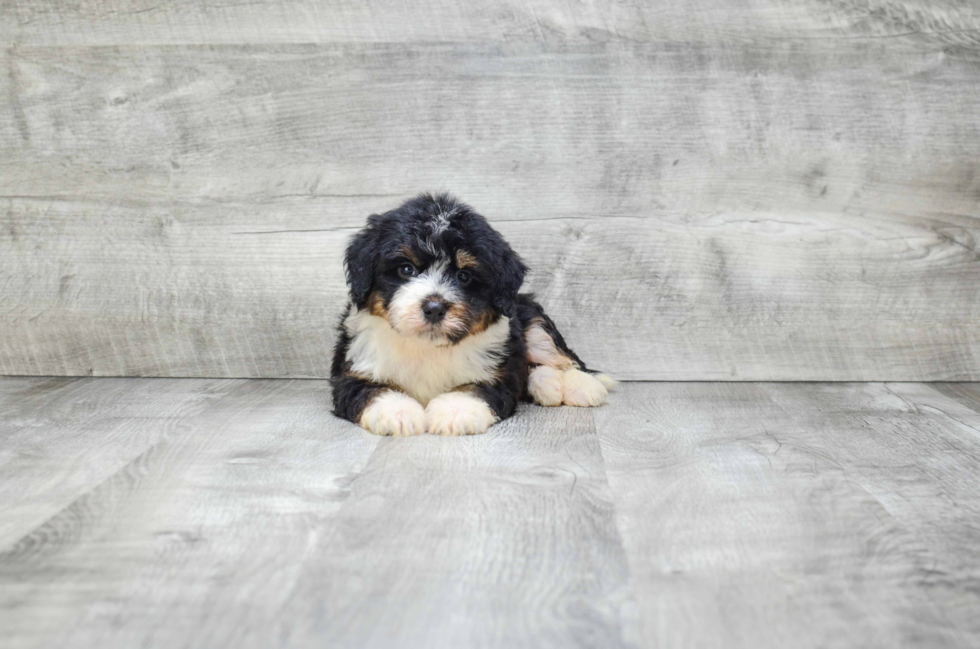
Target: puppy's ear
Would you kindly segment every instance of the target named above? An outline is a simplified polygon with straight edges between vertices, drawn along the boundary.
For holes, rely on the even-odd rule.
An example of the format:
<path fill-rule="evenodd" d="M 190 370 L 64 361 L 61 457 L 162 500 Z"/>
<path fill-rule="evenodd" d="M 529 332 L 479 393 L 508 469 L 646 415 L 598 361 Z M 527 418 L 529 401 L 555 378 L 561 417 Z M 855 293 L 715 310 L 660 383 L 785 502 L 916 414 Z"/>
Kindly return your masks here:
<path fill-rule="evenodd" d="M 372 287 L 377 263 L 378 246 L 375 226 L 376 214 L 368 218 L 368 226 L 352 238 L 346 250 L 344 262 L 347 282 L 349 286 L 352 300 L 357 308 L 364 308 Z"/>
<path fill-rule="evenodd" d="M 494 300 L 494 306 L 503 316 L 512 317 L 515 312 L 517 295 L 528 269 L 521 259 L 505 242 L 499 261 L 499 269 L 497 279 L 499 288 Z"/>

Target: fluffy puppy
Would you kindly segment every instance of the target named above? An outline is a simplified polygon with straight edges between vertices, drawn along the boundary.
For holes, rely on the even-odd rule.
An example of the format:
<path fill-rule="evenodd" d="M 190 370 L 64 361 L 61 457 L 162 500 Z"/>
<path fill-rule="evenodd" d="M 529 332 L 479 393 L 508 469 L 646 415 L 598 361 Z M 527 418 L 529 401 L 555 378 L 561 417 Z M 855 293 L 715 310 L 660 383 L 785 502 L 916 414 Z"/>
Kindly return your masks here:
<path fill-rule="evenodd" d="M 427 431 L 439 435 L 482 434 L 494 423 L 512 415 L 520 398 L 543 405 L 600 406 L 613 382 L 605 376 L 594 376 L 565 343 L 551 319 L 529 294 L 518 294 L 527 269 L 521 259 L 481 215 L 448 195 L 423 194 L 388 212 L 369 216 L 366 227 L 353 238 L 346 251 L 345 266 L 351 299 L 340 321 L 331 374 L 334 413 L 380 435 L 416 435 Z"/>

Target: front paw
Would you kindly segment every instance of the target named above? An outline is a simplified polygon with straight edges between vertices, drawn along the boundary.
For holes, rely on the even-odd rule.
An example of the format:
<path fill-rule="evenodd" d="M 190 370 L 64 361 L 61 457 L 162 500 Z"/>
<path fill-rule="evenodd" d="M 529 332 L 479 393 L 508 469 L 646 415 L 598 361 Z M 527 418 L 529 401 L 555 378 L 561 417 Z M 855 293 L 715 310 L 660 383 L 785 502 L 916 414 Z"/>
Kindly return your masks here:
<path fill-rule="evenodd" d="M 598 379 L 591 375 L 576 369 L 572 369 L 565 372 L 562 376 L 563 387 L 562 402 L 567 405 L 583 407 L 593 407 L 600 406 L 605 402 L 608 392 L 606 386 Z"/>
<path fill-rule="evenodd" d="M 428 432 L 432 434 L 446 436 L 454 436 L 479 434 L 484 432 L 498 420 L 485 401 L 471 394 L 464 392 L 450 392 L 438 396 L 430 401 L 425 409 L 425 419 Z"/>
<path fill-rule="evenodd" d="M 362 427 L 375 434 L 386 436 L 402 436 L 421 435 L 425 430 L 425 411 L 419 402 L 405 394 L 394 390 L 388 390 L 375 397 L 364 410 L 360 418 L 359 423 Z"/>

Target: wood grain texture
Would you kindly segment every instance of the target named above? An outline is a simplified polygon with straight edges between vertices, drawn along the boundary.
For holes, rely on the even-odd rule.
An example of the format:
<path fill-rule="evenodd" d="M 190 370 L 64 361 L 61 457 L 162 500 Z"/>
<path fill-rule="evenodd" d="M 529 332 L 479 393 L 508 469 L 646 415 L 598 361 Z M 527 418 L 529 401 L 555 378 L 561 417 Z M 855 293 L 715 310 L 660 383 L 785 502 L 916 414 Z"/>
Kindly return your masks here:
<path fill-rule="evenodd" d="M 908 404 L 880 384 L 663 384 L 626 385 L 610 407 L 597 411 L 597 426 L 640 611 L 645 646 L 764 647 L 973 646 L 980 637 L 973 612 L 980 604 L 974 572 L 977 561 L 960 542 L 976 534 L 980 521 L 974 480 L 980 460 L 980 440 L 965 438 L 960 425 L 944 417 L 910 415 Z"/>
<path fill-rule="evenodd" d="M 332 42 L 421 42 L 537 40 L 556 43 L 571 40 L 691 41 L 750 40 L 791 36 L 829 39 L 844 34 L 854 37 L 876 38 L 913 33 L 951 43 L 980 44 L 980 12 L 971 0 L 810 0 L 785 4 L 774 0 L 743 0 L 737 3 L 703 0 L 681 3 L 647 3 L 637 0 L 591 0 L 587 2 L 557 2 L 553 0 L 508 0 L 490 3 L 475 3 L 462 0 L 425 0 L 408 4 L 392 0 L 347 1 L 343 0 L 259 0 L 248 2 L 201 0 L 183 0 L 161 3 L 150 0 L 85 0 L 68 3 L 51 0 L 9 0 L 0 7 L 0 29 L 14 45 L 123 45 L 136 44 Z"/>
<path fill-rule="evenodd" d="M 0 546 L 0 622 L 4 648 L 51 647 L 484 647 L 974 647 L 980 639 L 980 558 L 975 551 L 980 525 L 980 412 L 924 384 L 637 383 L 624 385 L 600 410 L 523 406 L 517 415 L 481 437 L 380 439 L 328 414 L 329 388 L 324 380 L 0 379 L 0 409 L 17 412 L 0 427 L 0 448 L 16 449 L 19 465 L 2 456 L 0 514 L 45 507 L 51 514 Z M 155 421 L 164 430 L 143 449 L 134 445 Z M 89 480 L 71 478 L 82 463 L 94 465 Z"/>
<path fill-rule="evenodd" d="M 980 141 L 980 68 L 975 49 L 898 33 L 877 39 L 791 37 L 717 43 L 516 40 L 493 43 L 372 43 L 216 46 L 26 47 L 2 50 L 0 129 L 0 371 L 5 374 L 325 377 L 334 319 L 343 302 L 340 248 L 369 212 L 389 208 L 420 189 L 450 189 L 487 214 L 536 270 L 528 281 L 585 360 L 623 379 L 964 380 L 980 378 L 980 264 L 977 257 Z"/>
<path fill-rule="evenodd" d="M 980 390 L 976 384 L 972 383 L 933 383 L 930 387 L 949 397 L 975 411 L 980 413 Z"/>
<path fill-rule="evenodd" d="M 235 381 L 174 380 L 140 381 L 116 379 L 94 382 L 71 379 L 25 379 L 0 381 L 0 506 L 0 548 L 9 545 L 40 525 L 164 439 L 176 434 L 184 424 L 234 387 Z"/>
<path fill-rule="evenodd" d="M 962 631 L 973 645 L 980 641 L 980 621 L 975 614 L 980 607 L 980 555 L 976 551 L 980 530 L 980 414 L 922 384 L 869 384 L 850 389 L 846 386 L 824 386 L 816 390 L 799 385 L 768 385 L 766 390 L 778 404 L 832 448 L 844 474 L 870 493 L 909 536 L 909 545 L 897 554 L 909 553 L 919 560 L 916 571 L 905 580 L 941 607 L 942 620 L 936 624 Z"/>
<path fill-rule="evenodd" d="M 320 531 L 350 495 L 350 486 L 379 440 L 329 414 L 329 390 L 324 382 L 246 381 L 172 435 L 165 438 L 0 554 L 0 627 L 4 628 L 5 647 L 67 646 L 270 646 L 258 641 L 280 631 L 277 613 L 304 568 L 304 559 Z M 88 379 L 88 385 L 99 386 L 104 381 Z M 107 403 L 106 415 L 115 412 Z"/>
<path fill-rule="evenodd" d="M 487 435 L 470 438 L 381 439 L 329 415 L 326 382 L 251 381 L 240 385 L 172 437 L 160 443 L 0 554 L 0 622 L 7 646 L 152 646 L 225 647 L 315 646 L 443 647 L 476 646 L 526 647 L 629 646 L 632 608 L 625 557 L 617 534 L 591 413 L 587 410 L 528 408 Z M 102 379 L 85 379 L 87 385 L 101 385 Z"/>
<path fill-rule="evenodd" d="M 517 415 L 480 436 L 451 440 L 430 436 L 383 440 L 353 488 L 354 495 L 311 553 L 318 558 L 308 566 L 282 613 L 290 621 L 290 642 L 298 646 L 375 647 L 632 647 L 636 629 L 626 561 L 613 518 L 612 504 L 590 410 L 570 408 L 552 409 L 523 405 Z"/>

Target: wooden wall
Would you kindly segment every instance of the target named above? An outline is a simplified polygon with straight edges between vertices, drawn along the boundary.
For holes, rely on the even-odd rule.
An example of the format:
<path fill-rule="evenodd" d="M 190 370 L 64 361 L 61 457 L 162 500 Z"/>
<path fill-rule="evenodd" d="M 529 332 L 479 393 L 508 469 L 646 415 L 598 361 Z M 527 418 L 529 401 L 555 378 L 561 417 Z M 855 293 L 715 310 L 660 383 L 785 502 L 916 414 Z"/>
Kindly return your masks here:
<path fill-rule="evenodd" d="M 491 3 L 462 0 L 258 0 L 254 2 L 5 0 L 0 12 L 0 374 L 326 377 L 334 322 L 344 300 L 340 250 L 366 217 L 423 190 L 450 190 L 487 215 L 534 268 L 526 287 L 536 292 L 584 359 L 624 379 L 849 380 L 980 380 L 980 6 L 973 0 L 693 0 L 686 2 L 539 0 Z"/>

